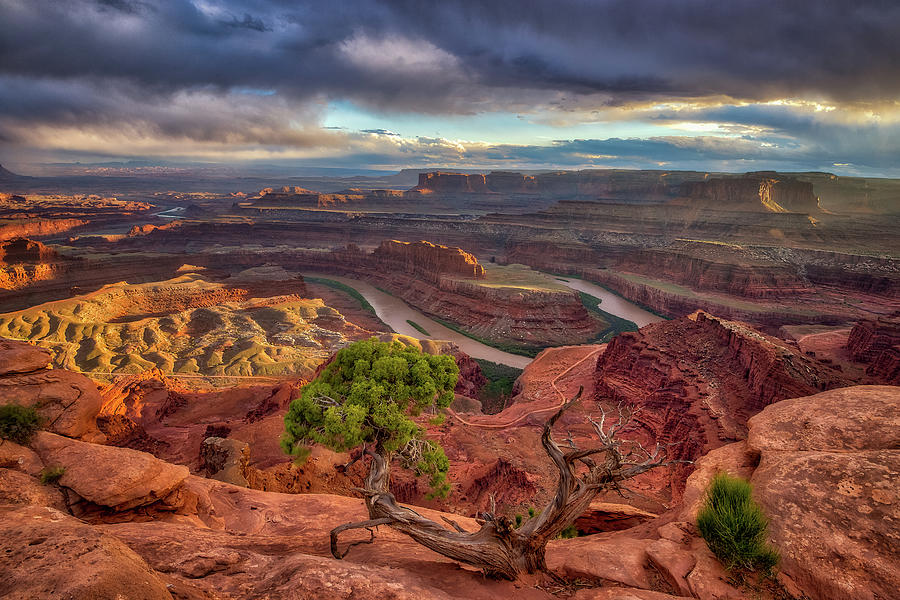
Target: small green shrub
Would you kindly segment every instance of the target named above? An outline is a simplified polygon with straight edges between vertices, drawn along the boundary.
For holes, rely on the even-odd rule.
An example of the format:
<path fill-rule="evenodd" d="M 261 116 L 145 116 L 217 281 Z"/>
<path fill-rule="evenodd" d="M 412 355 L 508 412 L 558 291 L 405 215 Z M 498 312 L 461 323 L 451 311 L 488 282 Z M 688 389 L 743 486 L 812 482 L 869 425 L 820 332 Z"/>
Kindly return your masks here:
<path fill-rule="evenodd" d="M 43 422 L 42 418 L 34 408 L 21 406 L 16 404 L 0 405 L 0 438 L 9 440 L 22 445 L 27 444 L 35 433 L 39 430 Z"/>
<path fill-rule="evenodd" d="M 47 467 L 42 470 L 40 474 L 40 479 L 41 483 L 46 485 L 50 484 L 54 484 L 65 474 L 65 467 L 58 466 L 56 467 Z"/>
<path fill-rule="evenodd" d="M 768 521 L 761 508 L 752 498 L 750 484 L 745 480 L 720 472 L 713 479 L 707 491 L 705 501 L 697 520 L 698 528 L 710 549 L 728 570 L 761 570 L 768 573 L 778 564 L 780 557 L 777 550 L 766 543 L 766 533 Z"/>
<path fill-rule="evenodd" d="M 578 537 L 579 533 L 575 525 L 573 524 L 566 528 L 559 534 L 558 539 L 569 539 Z"/>

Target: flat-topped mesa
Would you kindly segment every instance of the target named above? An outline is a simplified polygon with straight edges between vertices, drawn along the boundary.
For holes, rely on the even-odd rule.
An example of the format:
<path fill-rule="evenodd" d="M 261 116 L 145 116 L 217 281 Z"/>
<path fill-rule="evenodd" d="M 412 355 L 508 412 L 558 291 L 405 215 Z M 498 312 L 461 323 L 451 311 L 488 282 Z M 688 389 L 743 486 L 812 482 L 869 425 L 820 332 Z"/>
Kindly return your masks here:
<path fill-rule="evenodd" d="M 412 191 L 448 193 L 484 193 L 489 192 L 484 174 L 471 174 L 437 172 L 419 173 L 419 183 Z"/>
<path fill-rule="evenodd" d="M 418 185 L 409 191 L 428 193 L 449 193 L 453 194 L 470 193 L 504 193 L 509 194 L 538 193 L 538 181 L 536 177 L 514 172 L 496 171 L 486 175 L 477 173 L 473 174 L 452 173 L 437 171 L 436 172 L 420 173 Z"/>
<path fill-rule="evenodd" d="M 58 253 L 53 249 L 45 245 L 40 242 L 21 237 L 0 241 L 0 266 L 22 263 L 35 263 L 51 261 L 59 259 Z"/>
<path fill-rule="evenodd" d="M 760 172 L 748 173 L 741 177 L 713 178 L 704 181 L 684 182 L 680 188 L 680 196 L 690 202 L 692 206 L 700 206 L 725 210 L 784 213 L 782 212 L 818 213 L 818 198 L 813 192 L 813 184 L 782 176 L 773 172 Z"/>
<path fill-rule="evenodd" d="M 333 194 L 327 194 L 299 187 L 283 186 L 279 191 L 272 188 L 264 188 L 260 190 L 256 197 L 251 199 L 254 207 L 271 207 L 324 208 L 362 201 L 366 198 L 365 192 L 356 190 L 348 190 L 344 192 Z"/>
<path fill-rule="evenodd" d="M 485 270 L 478 262 L 475 256 L 459 248 L 440 245 L 423 240 L 418 242 L 406 242 L 395 240 L 386 240 L 373 251 L 373 259 L 390 268 L 397 268 L 416 275 L 427 280 L 437 283 L 443 275 L 450 275 L 481 279 L 485 278 Z"/>

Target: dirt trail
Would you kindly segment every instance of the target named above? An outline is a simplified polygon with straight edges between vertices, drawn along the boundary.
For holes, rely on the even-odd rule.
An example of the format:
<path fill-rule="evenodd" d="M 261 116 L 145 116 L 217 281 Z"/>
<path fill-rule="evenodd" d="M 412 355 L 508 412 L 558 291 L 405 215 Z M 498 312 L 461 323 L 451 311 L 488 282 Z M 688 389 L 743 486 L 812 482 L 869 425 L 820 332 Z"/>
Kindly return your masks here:
<path fill-rule="evenodd" d="M 568 399 L 556 385 L 558 381 L 582 363 L 594 356 L 602 352 L 605 348 L 601 348 L 591 352 L 571 365 L 558 375 L 550 382 L 552 389 L 556 392 L 559 397 L 560 401 L 557 405 L 533 410 L 526 413 L 504 424 L 492 424 L 476 423 L 463 419 L 456 413 L 448 408 L 448 413 L 462 424 L 469 426 L 487 429 L 504 429 L 515 425 L 535 414 L 554 411 L 558 410 Z"/>

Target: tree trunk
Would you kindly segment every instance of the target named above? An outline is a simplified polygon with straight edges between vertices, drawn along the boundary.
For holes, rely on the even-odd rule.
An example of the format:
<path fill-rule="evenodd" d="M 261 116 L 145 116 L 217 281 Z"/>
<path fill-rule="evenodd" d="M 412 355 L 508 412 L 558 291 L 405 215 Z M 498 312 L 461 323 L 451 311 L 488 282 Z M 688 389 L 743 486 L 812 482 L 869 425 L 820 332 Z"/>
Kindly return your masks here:
<path fill-rule="evenodd" d="M 624 426 L 622 419 L 607 434 L 603 430 L 603 422 L 592 422 L 603 444 L 600 448 L 585 450 L 574 449 L 564 454 L 552 439 L 551 428 L 567 408 L 581 396 L 577 396 L 561 408 L 544 426 L 542 444 L 560 472 L 556 495 L 541 513 L 518 528 L 506 517 L 483 512 L 477 520 L 482 527 L 476 532 L 468 532 L 450 519 L 445 520 L 452 530 L 426 518 L 409 508 L 400 506 L 388 489 L 390 461 L 380 453 L 365 449 L 365 454 L 371 457 L 370 469 L 363 490 L 370 520 L 340 526 L 331 531 L 332 554 L 339 559 L 347 554 L 338 551 L 338 534 L 349 529 L 367 528 L 372 534 L 370 540 L 351 544 L 370 543 L 374 538 L 372 527 L 387 525 L 407 535 L 420 544 L 446 557 L 480 568 L 488 575 L 513 580 L 520 574 L 546 571 L 545 552 L 547 544 L 582 515 L 599 492 L 637 474 L 667 463 L 656 460 L 658 453 L 646 453 L 647 459 L 639 462 L 628 462 L 635 452 L 624 455 L 619 451 L 619 441 L 612 436 Z M 583 462 L 589 469 L 588 474 L 578 477 L 575 472 L 575 461 Z M 607 459 L 599 466 L 590 457 L 603 453 Z"/>

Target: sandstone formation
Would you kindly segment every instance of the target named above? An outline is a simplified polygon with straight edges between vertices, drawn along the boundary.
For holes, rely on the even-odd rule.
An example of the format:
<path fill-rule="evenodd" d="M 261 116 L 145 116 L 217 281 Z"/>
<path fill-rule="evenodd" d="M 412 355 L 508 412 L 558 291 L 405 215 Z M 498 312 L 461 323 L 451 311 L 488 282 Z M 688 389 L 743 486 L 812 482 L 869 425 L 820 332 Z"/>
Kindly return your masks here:
<path fill-rule="evenodd" d="M 782 553 L 782 567 L 810 597 L 831 600 L 850 597 L 868 600 L 891 597 L 900 587 L 900 562 L 897 555 L 897 522 L 900 517 L 900 495 L 895 484 L 900 471 L 900 388 L 888 386 L 863 386 L 820 393 L 812 397 L 786 400 L 771 406 L 749 421 L 748 451 L 761 456 L 752 478 L 756 496 L 768 514 L 773 541 Z"/>
<path fill-rule="evenodd" d="M 877 319 L 868 319 L 860 321 L 854 326 L 847 341 L 847 347 L 852 358 L 867 365 L 866 373 L 878 381 L 895 385 L 900 385 L 900 316 L 895 315 L 891 317 L 884 317 Z"/>
<path fill-rule="evenodd" d="M 784 213 L 784 212 L 818 213 L 818 198 L 813 194 L 813 184 L 771 173 L 748 173 L 745 177 L 727 178 L 712 178 L 702 181 L 681 184 L 680 195 L 692 206 L 700 206 L 725 210 Z"/>
<path fill-rule="evenodd" d="M 159 502 L 164 503 L 189 474 L 188 468 L 166 463 L 146 453 L 125 448 L 117 448 L 73 440 L 45 432 L 38 432 L 32 445 L 44 464 L 65 469 L 59 481 L 60 486 L 71 490 L 80 498 L 97 505 L 118 511 L 122 511 Z"/>
<path fill-rule="evenodd" d="M 747 419 L 768 405 L 783 399 L 816 393 L 821 390 L 850 384 L 839 371 L 809 358 L 777 339 L 763 335 L 741 323 L 722 320 L 701 312 L 689 317 L 649 325 L 636 332 L 627 332 L 614 339 L 597 363 L 595 395 L 599 401 L 614 404 L 620 402 L 639 408 L 636 418 L 651 443 L 677 443 L 672 449 L 678 458 L 692 460 L 725 443 L 745 438 Z M 671 483 L 677 493 L 688 470 L 679 467 Z"/>
<path fill-rule="evenodd" d="M 0 338 L 0 404 L 16 404 L 35 408 L 43 418 L 47 429 L 59 434 L 74 437 L 97 435 L 96 418 L 101 408 L 101 399 L 96 386 L 91 380 L 79 374 L 64 370 L 46 368 L 50 358 L 48 353 L 30 345 Z"/>
<path fill-rule="evenodd" d="M 387 290 L 428 314 L 460 326 L 469 332 L 490 340 L 516 344 L 533 348 L 570 342 L 585 342 L 597 336 L 608 326 L 588 313 L 576 292 L 559 284 L 550 278 L 519 265 L 482 267 L 473 256 L 457 248 L 450 248 L 423 242 L 413 244 L 392 241 L 383 243 L 370 254 L 353 245 L 330 252 L 308 251 L 297 256 L 306 269 L 319 271 L 344 273 L 366 279 Z"/>
<path fill-rule="evenodd" d="M 476 279 L 485 279 L 485 268 L 480 265 L 475 257 L 459 248 L 450 248 L 425 241 L 415 242 L 403 242 L 395 240 L 383 241 L 373 252 L 373 257 L 377 262 L 389 265 L 421 278 L 437 283 L 442 274 L 452 275 Z"/>
<path fill-rule="evenodd" d="M 0 468 L 0 506 L 5 504 L 20 505 L 33 505 L 52 508 L 65 511 L 67 507 L 65 499 L 60 490 L 52 486 L 42 485 L 38 478 L 16 470 L 4 468 Z"/>
<path fill-rule="evenodd" d="M 127 201 L 95 195 L 57 195 L 35 194 L 23 195 L 0 193 L 0 242 L 20 237 L 47 236 L 80 228 L 93 223 L 111 224 L 125 222 L 151 210 L 151 205 L 141 202 Z"/>
<path fill-rule="evenodd" d="M 116 594 L 154 597 L 156 581 L 174 598 L 266 596 L 442 598 L 550 597 L 532 584 L 491 581 L 434 554 L 394 531 L 381 530 L 374 544 L 356 547 L 343 563 L 328 557 L 327 531 L 336 524 L 365 517 L 360 499 L 322 494 L 282 494 L 255 490 L 188 474 L 188 469 L 135 450 L 92 444 L 41 431 L 30 449 L 5 442 L 0 446 L 0 523 L 5 539 L 31 540 L 0 555 L 0 564 L 17 564 L 17 569 L 0 569 L 0 589 L 23 590 L 18 597 L 63 593 L 73 597 L 116 598 Z M 660 518 L 639 509 L 598 502 L 583 519 L 618 514 L 637 521 L 629 529 L 552 542 L 547 563 L 557 574 L 591 583 L 576 598 L 782 599 L 770 591 L 737 588 L 690 525 L 708 480 L 720 469 L 752 478 L 758 499 L 771 519 L 770 531 L 783 556 L 782 593 L 815 599 L 888 597 L 898 583 L 892 524 L 899 501 L 893 482 L 898 472 L 898 388 L 881 385 L 845 388 L 780 402 L 780 394 L 816 384 L 820 366 L 742 325 L 699 315 L 692 319 L 644 328 L 645 343 L 659 346 L 669 337 L 703 352 L 674 356 L 685 379 L 690 369 L 713 379 L 722 393 L 737 394 L 752 406 L 764 409 L 748 421 L 748 440 L 720 447 L 698 461 L 681 503 Z M 108 411 L 150 424 L 163 418 L 173 427 L 163 451 L 176 451 L 177 430 L 204 427 L 193 462 L 206 472 L 261 473 L 243 460 L 246 436 L 276 439 L 284 403 L 259 391 L 250 397 L 241 388 L 198 395 L 158 387 L 155 376 L 112 385 L 104 394 Z M 431 428 L 456 466 L 457 493 L 473 502 L 499 481 L 494 497 L 552 485 L 544 471 L 526 472 L 503 456 L 518 453 L 537 465 L 532 418 L 541 423 L 541 416 L 524 414 L 523 426 L 494 429 L 447 424 Z M 513 407 L 550 408 L 594 371 L 605 373 L 612 366 L 599 357 L 603 347 L 546 352 L 519 392 L 541 395 L 542 384 L 556 397 L 521 399 Z M 38 577 L 51 564 L 65 564 L 87 551 L 89 558 L 76 566 L 78 578 Z M 317 481 L 346 457 L 318 453 L 306 476 Z M 43 466 L 65 467 L 57 487 L 41 486 L 33 476 Z M 660 365 L 647 345 L 634 364 Z M 571 420 L 560 424 L 577 441 L 582 434 Z M 645 404 L 641 422 L 646 427 L 657 408 Z M 511 415 L 482 416 L 480 423 L 506 421 Z M 242 429 L 238 419 L 220 420 L 226 412 L 245 415 Z M 834 556 L 840 556 L 840 578 L 832 577 Z M 127 581 L 109 579 L 109 571 L 128 573 Z M 440 514 L 416 506 L 416 510 L 440 522 Z M 732 382 L 725 377 L 725 368 L 744 374 Z M 452 515 L 463 527 L 474 527 L 470 518 Z M 408 482 L 401 478 L 392 484 L 400 495 Z M 650 378 L 644 370 L 633 374 L 638 383 Z M 344 490 L 349 493 L 354 474 L 348 472 Z M 712 352 L 714 338 L 727 350 Z M 71 510 L 85 521 L 63 514 Z M 597 390 L 607 384 L 598 376 Z M 550 357 L 567 358 L 556 365 Z"/>
<path fill-rule="evenodd" d="M 144 560 L 119 540 L 56 509 L 40 506 L 21 507 L 0 505 L 0 566 L 0 595 L 9 599 L 59 598 L 112 600 L 119 598 L 139 598 L 149 600 L 171 600 L 172 596 L 166 586 L 165 578 L 151 569 Z"/>

